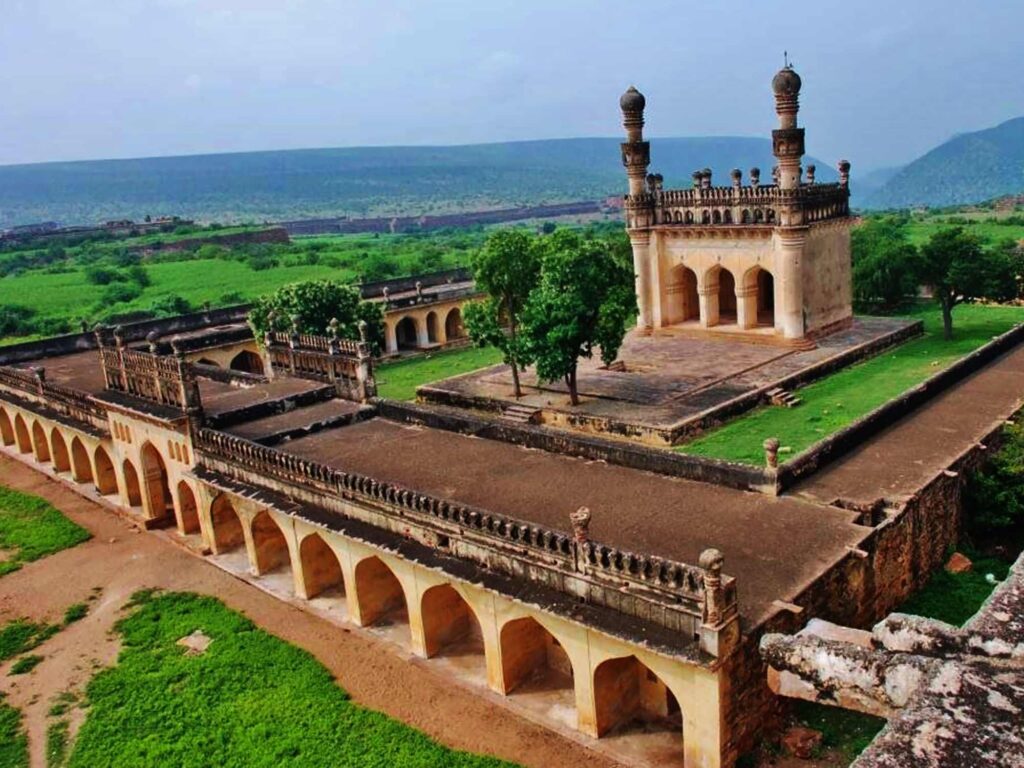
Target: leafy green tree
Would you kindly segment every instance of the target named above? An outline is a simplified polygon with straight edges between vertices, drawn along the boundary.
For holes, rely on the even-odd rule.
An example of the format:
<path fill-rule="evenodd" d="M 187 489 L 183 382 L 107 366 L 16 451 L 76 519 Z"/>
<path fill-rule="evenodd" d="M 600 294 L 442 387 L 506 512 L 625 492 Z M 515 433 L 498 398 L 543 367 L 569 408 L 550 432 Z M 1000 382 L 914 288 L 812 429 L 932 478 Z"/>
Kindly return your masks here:
<path fill-rule="evenodd" d="M 322 335 L 326 334 L 329 323 L 335 318 L 339 321 L 338 331 L 340 338 L 359 340 L 358 323 L 362 320 L 367 322 L 368 339 L 375 351 L 379 350 L 383 337 L 383 310 L 379 304 L 366 302 L 361 299 L 358 289 L 328 280 L 315 280 L 287 285 L 256 300 L 249 314 L 249 322 L 257 338 L 261 340 L 270 328 L 270 314 L 274 313 L 276 330 L 290 330 L 293 316 L 297 318 L 299 332 Z"/>
<path fill-rule="evenodd" d="M 580 357 L 592 358 L 595 347 L 600 349 L 601 359 L 606 365 L 614 361 L 626 332 L 627 323 L 637 312 L 632 265 L 627 262 L 617 244 L 596 238 L 585 239 L 573 231 L 561 230 L 542 240 L 542 259 L 539 285 L 531 292 L 523 312 L 523 331 L 526 358 L 535 363 L 539 379 L 548 382 L 565 379 L 572 404 L 578 406 L 577 368 Z"/>
<path fill-rule="evenodd" d="M 1008 261 L 1016 282 L 1016 298 L 1024 299 L 1024 248 L 1019 241 L 1009 238 L 997 242 L 992 248 Z M 1009 217 L 1022 219 L 1021 223 L 1024 224 L 1024 217 Z"/>
<path fill-rule="evenodd" d="M 540 255 L 537 240 L 523 230 L 504 229 L 493 232 L 482 248 L 470 258 L 477 286 L 489 295 L 486 301 L 471 304 L 466 307 L 464 319 L 469 336 L 480 346 L 493 346 L 501 351 L 505 362 L 511 369 L 514 387 L 514 394 L 517 399 L 522 396 L 519 373 L 524 363 L 524 351 L 520 343 L 519 330 L 523 309 L 532 290 L 537 286 L 540 275 Z"/>
<path fill-rule="evenodd" d="M 976 236 L 959 226 L 942 229 L 933 234 L 921 250 L 920 282 L 931 289 L 942 310 L 945 339 L 951 339 L 953 330 L 952 313 L 957 304 L 982 299 L 1004 301 L 1014 297 L 1017 287 L 1012 265 L 1006 254 L 996 249 L 984 249 Z"/>
<path fill-rule="evenodd" d="M 852 232 L 853 293 L 855 299 L 860 306 L 878 306 L 887 310 L 893 309 L 908 298 L 916 295 L 919 287 L 920 256 L 917 248 L 908 241 L 906 230 L 906 220 L 894 217 L 878 217 L 869 219 Z"/>
<path fill-rule="evenodd" d="M 983 470 L 971 476 L 967 485 L 966 496 L 967 520 L 973 534 L 985 537 L 1004 535 L 1012 529 L 1019 531 L 1024 525 L 1024 425 L 1017 424 L 1004 427 L 1004 443 L 993 456 Z"/>

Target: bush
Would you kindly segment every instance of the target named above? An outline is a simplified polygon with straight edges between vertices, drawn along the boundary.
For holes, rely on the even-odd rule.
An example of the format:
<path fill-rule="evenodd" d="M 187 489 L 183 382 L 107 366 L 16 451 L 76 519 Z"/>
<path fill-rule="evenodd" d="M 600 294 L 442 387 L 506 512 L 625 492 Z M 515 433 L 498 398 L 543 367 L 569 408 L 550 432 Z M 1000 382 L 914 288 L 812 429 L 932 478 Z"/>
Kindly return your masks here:
<path fill-rule="evenodd" d="M 1024 529 L 1024 425 L 1017 424 L 1004 427 L 1004 444 L 991 458 L 986 466 L 969 479 L 966 491 L 967 522 L 971 536 L 981 538 L 1002 537 L 1011 532 L 1021 533 Z"/>
<path fill-rule="evenodd" d="M 35 332 L 35 326 L 34 319 L 37 313 L 34 308 L 13 304 L 2 304 L 0 308 L 0 336 L 6 336 L 27 335 Z"/>
<path fill-rule="evenodd" d="M 90 266 L 85 271 L 85 276 L 87 281 L 92 284 L 99 285 L 108 285 L 125 279 L 124 275 L 114 269 L 96 266 Z"/>
<path fill-rule="evenodd" d="M 43 657 L 36 655 L 28 655 L 17 660 L 10 668 L 10 675 L 17 675 L 26 674 L 34 669 L 39 663 L 43 661 Z"/>
<path fill-rule="evenodd" d="M 130 302 L 137 298 L 141 295 L 141 289 L 137 284 L 121 283 L 115 283 L 108 286 L 104 291 L 101 298 L 101 303 L 108 306 L 113 304 Z"/>
<path fill-rule="evenodd" d="M 192 304 L 181 296 L 173 295 L 169 295 L 161 298 L 151 304 L 149 310 L 157 317 L 165 317 L 186 314 L 195 310 Z"/>
<path fill-rule="evenodd" d="M 152 283 L 148 273 L 145 268 L 138 264 L 128 267 L 126 271 L 127 278 L 142 288 L 148 287 Z"/>

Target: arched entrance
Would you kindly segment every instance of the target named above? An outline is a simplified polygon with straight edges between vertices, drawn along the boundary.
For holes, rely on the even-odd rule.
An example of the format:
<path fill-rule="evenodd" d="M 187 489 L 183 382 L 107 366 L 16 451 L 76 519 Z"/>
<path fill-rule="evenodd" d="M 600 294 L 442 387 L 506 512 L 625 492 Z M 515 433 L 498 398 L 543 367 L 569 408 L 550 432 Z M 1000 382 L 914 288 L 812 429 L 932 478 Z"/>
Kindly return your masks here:
<path fill-rule="evenodd" d="M 71 446 L 71 459 L 73 479 L 77 482 L 86 483 L 93 483 L 93 471 L 88 452 L 81 440 L 77 436 L 73 438 Z"/>
<path fill-rule="evenodd" d="M 241 372 L 262 375 L 264 372 L 264 366 L 262 358 L 257 354 L 249 350 L 244 350 L 235 355 L 232 359 L 229 365 L 229 369 Z"/>
<path fill-rule="evenodd" d="M 461 310 L 458 306 L 448 312 L 445 321 L 445 333 L 448 341 L 456 340 L 465 337 L 465 332 L 462 319 Z"/>
<path fill-rule="evenodd" d="M 606 660 L 596 668 L 594 675 L 594 690 L 598 736 L 602 736 L 614 730 L 619 733 L 638 728 L 645 733 L 663 732 L 680 733 L 682 726 L 679 704 L 670 690 L 655 674 L 634 656 Z"/>
<path fill-rule="evenodd" d="M 2 408 L 0 408 L 0 439 L 5 446 L 14 444 L 15 438 L 13 425 L 7 412 Z"/>
<path fill-rule="evenodd" d="M 32 443 L 28 428 L 23 416 L 20 413 L 15 416 L 14 425 L 17 447 L 19 452 L 24 454 L 32 452 Z"/>
<path fill-rule="evenodd" d="M 69 452 L 65 441 L 61 433 L 58 428 L 54 427 L 51 431 L 50 441 L 52 450 L 52 456 L 54 468 L 58 473 L 63 472 L 68 472 L 71 468 L 71 461 Z"/>
<path fill-rule="evenodd" d="M 432 343 L 438 343 L 438 321 L 436 313 L 432 311 L 427 314 L 426 319 L 427 333 L 428 341 Z"/>
<path fill-rule="evenodd" d="M 337 595 L 345 594 L 341 566 L 336 553 L 319 534 L 313 533 L 306 536 L 302 541 L 299 548 L 301 575 L 307 600 L 322 595 L 327 596 L 333 593 Z"/>
<path fill-rule="evenodd" d="M 355 578 L 356 594 L 362 626 L 381 625 L 408 624 L 408 611 L 404 592 L 398 579 L 388 566 L 377 557 L 373 556 L 360 561 L 356 566 L 354 574 Z"/>
<path fill-rule="evenodd" d="M 117 493 L 117 482 L 116 475 L 113 463 L 107 451 L 101 446 L 97 446 L 94 456 L 95 462 L 95 486 L 98 492 L 102 495 L 111 495 Z"/>
<path fill-rule="evenodd" d="M 718 282 L 718 325 L 737 324 L 737 305 L 735 279 L 731 272 L 724 268 L 719 267 L 717 271 Z"/>
<path fill-rule="evenodd" d="M 279 526 L 270 514 L 265 510 L 258 513 L 253 520 L 251 528 L 255 555 L 257 575 L 266 575 L 290 565 L 287 541 Z"/>
<path fill-rule="evenodd" d="M 34 421 L 32 428 L 32 440 L 34 448 L 34 454 L 37 461 L 43 463 L 50 461 L 50 450 L 45 430 L 39 421 Z"/>
<path fill-rule="evenodd" d="M 178 505 L 180 512 L 180 524 L 182 533 L 187 534 L 192 534 L 199 533 L 200 529 L 200 525 L 198 513 L 198 506 L 192 489 L 188 483 L 184 481 L 180 481 L 177 486 L 178 500 Z"/>
<path fill-rule="evenodd" d="M 131 462 L 126 459 L 123 464 L 123 472 L 125 480 L 125 489 L 130 507 L 142 507 L 142 499 L 141 488 L 137 470 Z"/>
<path fill-rule="evenodd" d="M 774 327 L 775 323 L 775 314 L 774 279 L 772 274 L 764 269 L 759 269 L 757 275 L 757 319 L 758 325 Z"/>
<path fill-rule="evenodd" d="M 418 348 L 418 336 L 416 322 L 411 316 L 405 316 L 395 325 L 396 342 L 399 350 L 411 350 Z"/>
<path fill-rule="evenodd" d="M 667 315 L 666 320 L 668 324 L 675 324 L 699 319 L 699 298 L 697 284 L 697 277 L 694 271 L 683 265 L 677 265 L 671 269 L 667 289 Z"/>
<path fill-rule="evenodd" d="M 445 584 L 430 588 L 423 595 L 421 603 L 421 614 L 425 640 L 425 650 L 428 657 L 440 655 L 455 657 L 473 657 L 482 662 L 484 654 L 484 646 L 480 624 L 466 600 L 450 585 Z"/>
<path fill-rule="evenodd" d="M 233 551 L 244 545 L 245 539 L 243 525 L 228 496 L 222 493 L 214 501 L 211 507 L 211 517 L 213 529 L 215 551 L 218 555 Z"/>
<path fill-rule="evenodd" d="M 149 505 L 149 515 L 151 519 L 161 519 L 173 516 L 174 512 L 167 471 L 163 460 L 158 451 L 151 443 L 147 442 L 143 446 L 141 452 L 142 469 L 146 491 L 146 495 Z"/>
<path fill-rule="evenodd" d="M 541 693 L 552 694 L 574 706 L 573 685 L 573 670 L 570 659 L 555 636 L 533 618 L 527 617 L 508 622 L 502 627 L 500 636 L 502 671 L 505 693 Z"/>

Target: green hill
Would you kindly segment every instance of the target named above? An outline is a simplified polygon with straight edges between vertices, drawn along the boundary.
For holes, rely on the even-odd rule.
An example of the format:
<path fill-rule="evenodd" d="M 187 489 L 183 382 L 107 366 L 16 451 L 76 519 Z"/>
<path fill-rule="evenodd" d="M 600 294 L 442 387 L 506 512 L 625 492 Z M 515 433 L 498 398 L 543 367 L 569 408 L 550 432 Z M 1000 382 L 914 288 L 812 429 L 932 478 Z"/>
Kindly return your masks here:
<path fill-rule="evenodd" d="M 872 208 L 902 208 L 920 206 L 940 207 L 978 202 L 1009 194 L 1024 192 L 1024 117 L 1010 120 L 992 128 L 956 136 L 932 150 L 903 168 L 878 189 L 865 195 L 861 205 Z"/>
<path fill-rule="evenodd" d="M 624 191 L 626 184 L 617 138 L 585 138 L 439 147 L 374 147 L 278 151 L 177 157 L 0 166 L 0 227 L 51 220 L 67 224 L 89 224 L 103 220 L 171 214 L 216 221 L 255 221 L 347 215 L 431 214 L 553 202 L 597 199 Z M 653 138 L 652 143 L 652 170 L 664 174 L 666 186 L 689 186 L 691 171 L 708 166 L 715 171 L 718 183 L 727 184 L 730 168 L 760 166 L 766 179 L 774 162 L 768 139 L 743 137 Z M 818 162 L 820 180 L 835 179 L 831 166 Z"/>

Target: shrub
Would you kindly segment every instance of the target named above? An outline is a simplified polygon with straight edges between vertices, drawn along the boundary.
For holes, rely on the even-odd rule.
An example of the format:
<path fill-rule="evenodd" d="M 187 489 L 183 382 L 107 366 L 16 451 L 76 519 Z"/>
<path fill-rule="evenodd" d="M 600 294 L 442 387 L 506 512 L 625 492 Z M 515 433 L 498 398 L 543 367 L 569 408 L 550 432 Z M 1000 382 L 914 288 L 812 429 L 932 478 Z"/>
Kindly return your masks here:
<path fill-rule="evenodd" d="M 92 284 L 99 285 L 107 285 L 119 281 L 124 280 L 124 276 L 116 270 L 97 266 L 90 266 L 85 271 L 85 276 L 87 281 Z"/>
<path fill-rule="evenodd" d="M 19 659 L 11 666 L 10 675 L 17 675 L 26 674 L 32 671 L 37 665 L 43 661 L 43 657 L 36 655 L 28 655 Z"/>

